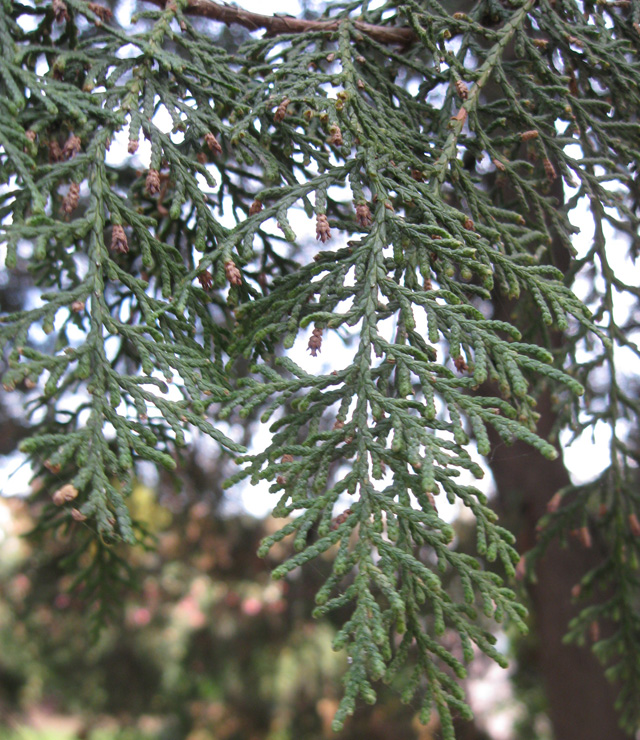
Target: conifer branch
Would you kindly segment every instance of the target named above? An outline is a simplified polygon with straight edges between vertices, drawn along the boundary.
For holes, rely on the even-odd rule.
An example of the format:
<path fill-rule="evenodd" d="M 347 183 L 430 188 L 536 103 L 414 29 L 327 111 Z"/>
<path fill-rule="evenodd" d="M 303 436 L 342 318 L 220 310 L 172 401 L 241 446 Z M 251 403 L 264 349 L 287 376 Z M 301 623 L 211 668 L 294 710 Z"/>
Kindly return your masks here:
<path fill-rule="evenodd" d="M 218 3 L 213 0 L 187 0 L 184 4 L 184 14 L 206 18 L 229 25 L 239 25 L 251 31 L 265 29 L 268 36 L 287 34 L 301 34 L 313 32 L 334 33 L 339 29 L 340 20 L 307 20 L 284 15 L 266 15 L 248 11 L 236 6 Z M 354 25 L 356 29 L 383 44 L 396 44 L 405 46 L 415 41 L 415 33 L 409 28 L 376 25 L 362 21 L 355 20 Z M 144 0 L 159 6 L 164 7 L 176 0 Z"/>
<path fill-rule="evenodd" d="M 578 432 L 605 420 L 611 431 L 611 465 L 600 481 L 573 491 L 582 505 L 552 511 L 541 543 L 573 526 L 585 536 L 597 497 L 605 507 L 602 526 L 612 549 L 604 571 L 621 595 L 631 593 L 640 546 L 640 499 L 633 486 L 639 457 L 619 420 L 637 425 L 640 406 L 621 380 L 615 362 L 619 347 L 637 354 L 632 319 L 622 324 L 612 310 L 616 290 L 637 298 L 637 287 L 610 268 L 604 227 L 625 230 L 635 255 L 639 248 L 635 162 L 640 159 L 638 33 L 617 5 L 562 3 L 493 4 L 487 24 L 484 3 L 452 16 L 436 0 L 399 2 L 387 26 L 352 20 L 353 3 L 336 19 L 308 21 L 254 14 L 206 0 L 175 0 L 143 14 L 143 30 L 130 34 L 109 25 L 107 14 L 84 0 L 59 0 L 32 8 L 38 25 L 26 35 L 9 10 L 0 14 L 0 155 L 6 192 L 0 193 L 0 214 L 9 270 L 28 262 L 39 301 L 2 318 L 0 340 L 7 349 L 6 391 L 23 391 L 39 421 L 22 447 L 43 482 L 43 529 L 83 525 L 84 546 L 95 537 L 104 548 L 142 538 L 126 502 L 140 459 L 173 468 L 193 429 L 240 456 L 241 470 L 228 481 L 266 482 L 279 499 L 274 512 L 286 520 L 262 545 L 260 554 L 290 535 L 296 552 L 273 573 L 281 578 L 326 551 L 336 552 L 332 572 L 317 594 L 317 615 L 345 606 L 352 610 L 334 643 L 351 657 L 336 728 L 353 712 L 357 696 L 373 701 L 375 680 L 407 677 L 405 696 L 420 694 L 423 719 L 436 706 L 447 740 L 452 737 L 452 712 L 467 712 L 457 682 L 476 647 L 503 664 L 477 614 L 526 628 L 523 607 L 487 564 L 498 560 L 509 577 L 518 559 L 513 536 L 499 524 L 483 493 L 459 476 L 483 477 L 470 442 L 488 456 L 490 427 L 507 443 L 519 438 L 550 459 L 559 453 L 537 434 L 536 393 L 544 383 Z M 639 718 L 628 698 L 640 685 L 632 598 L 602 605 L 623 626 L 615 640 L 596 648 L 627 681 L 625 721 L 630 728 Z M 596 224 L 593 245 L 565 276 L 550 264 L 552 239 L 571 248 L 570 210 L 585 197 Z M 268 32 L 232 57 L 190 22 L 193 14 Z M 455 552 L 452 527 L 437 514 L 438 495 L 469 509 L 476 521 L 476 557 Z M 271 443 L 249 454 L 228 436 L 227 419 L 240 423 L 257 415 L 270 427 Z M 150 142 L 150 166 L 141 174 L 135 161 L 108 165 L 108 142 L 128 127 L 128 154 L 135 156 L 141 134 Z M 289 352 L 299 340 L 319 362 L 328 337 L 342 336 L 354 352 L 331 357 L 332 368 L 308 370 Z M 315 219 L 313 260 L 291 215 L 296 209 Z M 122 572 L 122 563 L 100 549 L 93 584 Z M 594 291 L 583 304 L 568 286 L 585 268 Z M 507 323 L 491 317 L 491 303 L 506 297 L 517 307 Z M 588 403 L 603 398 L 590 374 L 595 366 L 608 369 L 607 404 Z M 577 191 L 560 209 L 550 187 L 560 177 Z M 563 333 L 571 363 L 548 340 L 549 327 Z M 458 635 L 464 661 L 439 640 L 445 632 Z M 456 575 L 461 595 L 444 593 L 444 573 Z M 35 72 L 41 54 L 51 61 L 45 76 Z M 84 37 L 79 16 L 97 25 Z M 382 24 L 382 10 L 365 16 Z"/>

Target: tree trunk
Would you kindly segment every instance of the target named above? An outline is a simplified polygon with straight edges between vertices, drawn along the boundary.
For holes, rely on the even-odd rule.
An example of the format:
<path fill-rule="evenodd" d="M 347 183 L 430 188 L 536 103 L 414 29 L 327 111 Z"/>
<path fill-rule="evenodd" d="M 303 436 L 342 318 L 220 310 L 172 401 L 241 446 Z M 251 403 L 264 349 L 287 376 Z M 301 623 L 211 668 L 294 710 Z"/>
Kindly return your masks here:
<path fill-rule="evenodd" d="M 628 740 L 628 736 L 619 727 L 614 705 L 616 690 L 605 677 L 603 668 L 588 646 L 565 645 L 562 640 L 567 631 L 569 621 L 578 613 L 580 606 L 571 603 L 571 589 L 599 560 L 597 542 L 590 550 L 572 538 L 565 548 L 557 542 L 552 543 L 536 569 L 537 582 L 530 586 L 531 603 L 538 642 L 539 669 L 542 674 L 555 740 Z M 524 554 L 535 542 L 537 524 L 546 511 L 546 503 L 556 491 L 570 483 L 569 476 L 561 458 L 551 461 L 545 459 L 529 446 L 519 441 L 507 448 L 494 433 L 492 441 L 494 450 L 490 465 L 498 489 L 498 505 L 504 518 L 518 536 L 518 548 Z M 554 418 L 549 397 L 546 393 L 539 401 L 538 410 L 541 414 L 538 431 L 541 436 L 548 437 Z"/>

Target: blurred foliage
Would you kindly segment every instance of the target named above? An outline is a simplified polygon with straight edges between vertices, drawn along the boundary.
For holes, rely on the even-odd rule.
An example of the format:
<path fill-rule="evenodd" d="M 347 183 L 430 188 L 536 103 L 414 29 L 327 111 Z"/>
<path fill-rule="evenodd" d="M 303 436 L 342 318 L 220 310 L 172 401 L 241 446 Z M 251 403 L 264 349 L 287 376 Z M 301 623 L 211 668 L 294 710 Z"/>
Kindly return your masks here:
<path fill-rule="evenodd" d="M 33 511 L 20 499 L 3 500 L 0 541 L 0 738 L 4 740 L 64 740 L 69 737 L 97 740 L 146 740 L 152 738 L 184 738 L 206 740 L 315 738 L 332 736 L 330 725 L 337 706 L 345 658 L 330 647 L 337 628 L 327 620 L 311 620 L 311 596 L 330 564 L 328 557 L 293 574 L 287 583 L 269 580 L 269 565 L 255 555 L 259 540 L 275 528 L 272 520 L 260 521 L 247 516 L 221 516 L 216 504 L 183 500 L 182 505 L 164 506 L 147 487 L 137 484 L 131 504 L 156 539 L 154 552 L 129 551 L 130 564 L 141 574 L 140 589 L 127 592 L 116 615 L 94 644 L 86 633 L 87 606 L 82 586 L 76 587 L 62 564 L 70 552 L 75 531 L 45 548 L 21 536 L 33 528 Z M 419 727 L 415 719 L 418 707 L 404 706 L 383 687 L 378 708 L 362 708 L 337 738 L 400 736 L 428 740 L 434 727 Z M 74 734 L 36 733 L 24 724 L 34 710 L 77 717 Z M 285 545 L 271 557 L 287 555 Z M 160 501 L 171 503 L 171 495 Z"/>

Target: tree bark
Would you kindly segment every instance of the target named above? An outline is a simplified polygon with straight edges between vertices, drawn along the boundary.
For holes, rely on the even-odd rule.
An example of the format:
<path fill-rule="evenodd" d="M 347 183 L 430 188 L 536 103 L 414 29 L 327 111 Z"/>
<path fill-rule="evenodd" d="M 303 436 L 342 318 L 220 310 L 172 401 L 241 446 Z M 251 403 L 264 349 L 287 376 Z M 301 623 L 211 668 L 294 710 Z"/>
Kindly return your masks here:
<path fill-rule="evenodd" d="M 628 740 L 629 736 L 618 727 L 618 719 L 614 706 L 616 688 L 605 678 L 603 668 L 588 646 L 567 645 L 562 642 L 570 621 L 581 607 L 572 603 L 571 589 L 599 561 L 596 532 L 593 547 L 588 549 L 573 538 L 565 548 L 557 542 L 552 543 L 536 569 L 537 582 L 529 587 L 538 646 L 539 669 L 542 675 L 555 740 Z M 545 459 L 525 443 L 517 442 L 507 448 L 494 433 L 492 441 L 494 450 L 490 465 L 498 491 L 498 504 L 502 515 L 516 533 L 520 552 L 526 552 L 535 542 L 537 524 L 546 511 L 546 503 L 556 491 L 570 483 L 570 478 L 561 458 L 551 461 Z M 547 393 L 539 400 L 538 411 L 542 414 L 537 431 L 541 436 L 548 437 L 555 417 Z"/>

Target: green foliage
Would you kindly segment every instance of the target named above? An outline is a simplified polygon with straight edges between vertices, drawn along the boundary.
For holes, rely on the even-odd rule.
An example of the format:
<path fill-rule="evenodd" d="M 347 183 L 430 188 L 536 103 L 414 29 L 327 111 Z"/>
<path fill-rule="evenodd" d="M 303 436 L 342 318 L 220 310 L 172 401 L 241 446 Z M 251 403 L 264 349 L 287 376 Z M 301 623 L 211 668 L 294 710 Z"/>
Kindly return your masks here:
<path fill-rule="evenodd" d="M 45 507 L 41 527 L 64 529 L 82 521 L 79 546 L 104 554 L 141 539 L 126 504 L 139 460 L 174 468 L 189 427 L 210 436 L 231 453 L 245 453 L 226 423 L 259 416 L 272 435 L 266 448 L 236 457 L 242 470 L 229 480 L 269 481 L 285 526 L 263 542 L 261 553 L 291 534 L 296 552 L 273 572 L 278 579 L 327 551 L 333 553 L 333 571 L 316 596 L 317 615 L 348 607 L 349 615 L 334 644 L 349 655 L 344 697 L 333 724 L 339 729 L 359 698 L 374 703 L 376 680 L 392 681 L 405 662 L 415 667 L 402 695 L 408 702 L 419 689 L 423 720 L 436 706 L 445 738 L 453 737 L 452 713 L 469 714 L 458 679 L 477 648 L 502 663 L 491 636 L 476 621 L 477 612 L 524 627 L 524 609 L 485 562 L 498 562 L 509 577 L 519 559 L 512 535 L 498 524 L 484 494 L 466 480 L 484 475 L 469 445 L 488 456 L 492 437 L 524 440 L 549 459 L 559 453 L 536 433 L 536 398 L 543 388 L 552 389 L 566 418 L 599 365 L 609 367 L 609 411 L 578 411 L 576 432 L 604 419 L 612 426 L 612 467 L 600 482 L 582 490 L 572 511 L 585 518 L 596 490 L 610 503 L 603 530 L 613 552 L 605 568 L 616 589 L 613 600 L 598 606 L 621 625 L 616 637 L 595 647 L 605 660 L 625 653 L 611 673 L 625 681 L 623 721 L 630 730 L 637 722 L 637 568 L 637 453 L 619 428 L 620 416 L 637 426 L 638 400 L 615 379 L 616 344 L 638 355 L 638 348 L 613 317 L 613 292 L 638 293 L 609 267 L 603 223 L 629 234 L 637 256 L 637 187 L 634 174 L 640 148 L 637 8 L 634 3 L 478 2 L 466 13 L 451 14 L 436 2 L 389 2 L 376 11 L 361 2 L 330 4 L 331 25 L 251 39 L 235 55 L 222 50 L 190 17 L 186 0 L 139 14 L 136 30 L 123 30 L 90 2 L 61 0 L 34 7 L 4 1 L 0 19 L 2 218 L 9 270 L 28 262 L 37 291 L 32 307 L 4 317 L 0 331 L 9 356 L 4 388 L 25 390 L 35 433 L 21 445 L 55 502 Z M 456 552 L 452 527 L 437 515 L 437 494 L 466 505 L 477 521 L 477 558 Z M 329 332 L 355 347 L 312 372 L 290 349 L 313 324 L 307 346 L 315 357 Z M 586 196 L 596 227 L 592 249 L 573 262 L 571 211 Z M 149 170 L 136 173 L 133 162 L 114 163 L 107 151 L 128 126 L 129 153 L 135 154 L 141 134 L 150 143 Z M 583 304 L 569 288 L 586 265 L 606 287 Z M 122 560 L 114 553 L 84 575 L 90 583 L 118 582 Z M 308 257 L 299 212 L 315 217 L 317 240 L 338 244 Z M 462 602 L 442 588 L 442 574 L 454 572 L 462 585 Z M 400 47 L 381 32 L 400 26 L 411 32 Z M 458 634 L 462 658 L 438 639 L 447 631 Z M 595 341 L 594 359 L 581 364 L 581 350 Z M 503 321 L 496 306 L 508 300 L 514 308 Z M 577 635 L 594 614 L 586 611 L 572 630 Z M 561 208 L 562 181 L 575 191 Z M 52 337 L 42 344 L 35 328 Z"/>

